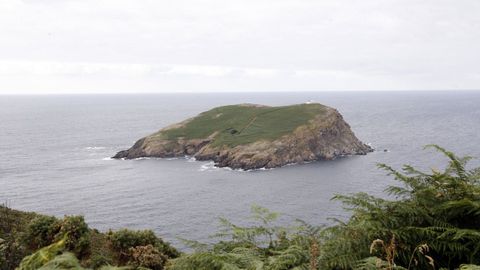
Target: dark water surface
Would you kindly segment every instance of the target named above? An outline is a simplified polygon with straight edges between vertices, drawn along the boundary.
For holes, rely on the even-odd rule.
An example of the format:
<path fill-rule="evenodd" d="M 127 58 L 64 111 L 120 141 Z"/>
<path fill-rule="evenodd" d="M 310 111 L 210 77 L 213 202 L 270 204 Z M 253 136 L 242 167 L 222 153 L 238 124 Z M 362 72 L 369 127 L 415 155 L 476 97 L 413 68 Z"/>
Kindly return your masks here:
<path fill-rule="evenodd" d="M 405 163 L 416 164 L 425 169 L 442 166 L 445 160 L 431 151 L 422 151 L 422 145 L 436 143 L 459 154 L 480 157 L 480 92 L 318 92 L 312 93 L 179 94 L 140 95 L 54 96 L 0 96 L 0 200 L 15 208 L 62 216 L 66 214 L 83 214 L 91 226 L 104 230 L 111 228 L 152 228 L 161 236 L 179 245 L 178 237 L 205 241 L 216 229 L 218 216 L 224 216 L 236 222 L 243 222 L 252 204 L 261 205 L 283 214 L 282 224 L 297 218 L 316 224 L 327 222 L 328 217 L 344 218 L 348 216 L 337 202 L 329 201 L 334 194 L 364 191 L 379 195 L 393 181 L 375 166 L 379 161 L 398 167 Z M 182 159 L 164 160 L 153 159 L 124 161 L 107 159 L 119 150 L 130 147 L 136 139 L 154 132 L 162 127 L 195 115 L 215 106 L 248 102 L 272 105 L 281 105 L 304 102 L 311 100 L 337 108 L 361 140 L 380 150 L 365 156 L 358 156 L 264 171 L 244 172 L 213 168 L 210 163 Z"/>

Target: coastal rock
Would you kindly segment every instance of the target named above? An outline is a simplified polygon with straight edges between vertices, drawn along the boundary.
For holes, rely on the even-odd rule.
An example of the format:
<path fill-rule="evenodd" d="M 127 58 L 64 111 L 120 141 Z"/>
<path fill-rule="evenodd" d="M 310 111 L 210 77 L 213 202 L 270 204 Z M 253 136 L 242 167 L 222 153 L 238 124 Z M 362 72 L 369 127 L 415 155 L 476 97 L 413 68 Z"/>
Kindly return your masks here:
<path fill-rule="evenodd" d="M 347 155 L 364 155 L 374 150 L 356 138 L 350 127 L 344 120 L 341 114 L 335 109 L 317 103 L 275 107 L 245 104 L 218 107 L 182 122 L 165 128 L 151 135 L 138 140 L 130 149 L 118 152 L 113 158 L 133 159 L 143 157 L 156 157 L 165 158 L 169 157 L 192 156 L 199 160 L 213 160 L 218 167 L 227 167 L 246 170 L 264 168 L 272 168 L 294 163 L 301 163 L 319 160 L 328 160 Z"/>

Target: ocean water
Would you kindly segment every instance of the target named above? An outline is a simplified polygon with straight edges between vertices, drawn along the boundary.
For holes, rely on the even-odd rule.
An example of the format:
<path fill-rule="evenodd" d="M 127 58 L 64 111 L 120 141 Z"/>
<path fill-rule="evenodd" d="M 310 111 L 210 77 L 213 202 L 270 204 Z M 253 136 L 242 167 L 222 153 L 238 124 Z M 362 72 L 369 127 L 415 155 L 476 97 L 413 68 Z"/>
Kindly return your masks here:
<path fill-rule="evenodd" d="M 134 229 L 150 228 L 177 246 L 182 247 L 178 237 L 202 241 L 212 241 L 208 236 L 217 231 L 218 217 L 223 216 L 241 224 L 247 223 L 251 205 L 257 204 L 283 214 L 278 223 L 287 224 L 296 218 L 315 224 L 329 223 L 329 218 L 347 218 L 349 214 L 343 210 L 339 203 L 330 199 L 337 193 L 367 192 L 384 197 L 383 189 L 396 182 L 375 167 L 377 163 L 386 163 L 397 168 L 406 163 L 413 164 L 425 170 L 445 166 L 445 158 L 431 150 L 421 150 L 425 144 L 438 144 L 461 155 L 480 156 L 480 92 L 457 91 L 445 92 L 413 92 L 346 92 L 192 94 L 127 95 L 16 96 L 0 96 L 0 200 L 14 208 L 59 216 L 83 214 L 91 226 L 103 230 L 126 227 Z M 355 156 L 275 169 L 246 172 L 215 168 L 211 163 L 184 159 L 109 160 L 118 151 L 130 147 L 134 141 L 167 125 L 195 115 L 214 106 L 249 102 L 271 105 L 281 105 L 305 102 L 311 100 L 337 108 L 361 140 L 371 145 L 378 150 L 365 156 Z M 472 166 L 480 165 L 478 160 L 473 160 Z"/>

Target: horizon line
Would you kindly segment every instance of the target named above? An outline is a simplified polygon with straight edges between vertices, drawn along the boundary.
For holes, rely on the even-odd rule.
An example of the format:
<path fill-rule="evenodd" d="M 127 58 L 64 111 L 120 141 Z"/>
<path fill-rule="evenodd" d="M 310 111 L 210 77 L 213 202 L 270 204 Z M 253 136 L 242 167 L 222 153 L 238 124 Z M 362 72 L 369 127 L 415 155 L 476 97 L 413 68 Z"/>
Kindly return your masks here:
<path fill-rule="evenodd" d="M 406 89 L 402 90 L 398 89 L 389 90 L 367 89 L 334 90 L 269 90 L 261 90 L 255 91 L 247 90 L 241 91 L 237 90 L 231 91 L 227 90 L 221 91 L 196 91 L 190 90 L 168 91 L 152 91 L 130 92 L 72 92 L 68 93 L 48 92 L 43 92 L 37 93 L 33 92 L 17 93 L 0 93 L 0 96 L 36 96 L 59 95 L 134 95 L 177 94 L 216 94 L 261 93 L 297 93 L 334 92 L 451 92 L 455 91 L 464 92 L 469 92 L 480 91 L 480 87 L 479 89 Z"/>

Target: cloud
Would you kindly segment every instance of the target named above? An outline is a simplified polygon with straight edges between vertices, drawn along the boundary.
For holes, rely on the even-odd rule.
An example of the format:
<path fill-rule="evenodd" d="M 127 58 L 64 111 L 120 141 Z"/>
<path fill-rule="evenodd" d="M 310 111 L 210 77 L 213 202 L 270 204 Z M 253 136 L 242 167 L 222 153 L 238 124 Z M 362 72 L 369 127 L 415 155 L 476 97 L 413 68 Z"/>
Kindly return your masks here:
<path fill-rule="evenodd" d="M 236 75 L 240 75 L 246 77 L 268 77 L 275 76 L 278 71 L 274 69 L 269 69 L 221 66 L 197 65 L 142 64 L 116 63 L 60 62 L 30 61 L 0 61 L 0 76 L 17 75 L 21 75 L 25 76 L 32 75 L 58 76 L 67 75 L 79 75 L 86 76 L 90 75 L 101 76 L 105 76 L 109 75 L 116 76 L 134 76 L 177 75 L 197 76 L 218 77 Z"/>
<path fill-rule="evenodd" d="M 168 70 L 168 74 L 177 75 L 187 75 L 215 77 L 221 76 L 225 76 L 232 72 L 233 69 L 228 67 L 214 66 L 209 66 L 189 65 L 173 65 L 169 71 Z"/>
<path fill-rule="evenodd" d="M 248 68 L 244 70 L 244 71 L 247 76 L 258 77 L 270 78 L 271 77 L 276 77 L 277 74 L 278 76 L 279 70 L 275 69 L 259 68 Z"/>
<path fill-rule="evenodd" d="M 459 88 L 480 88 L 478 73 L 480 34 L 480 2 L 476 0 L 427 0 L 423 1 L 367 0 L 301 0 L 179 0 L 175 1 L 159 0 L 81 0 L 10 0 L 0 2 L 0 93 L 6 89 L 47 89 L 47 85 L 67 91 L 77 85 L 101 91 L 103 86 L 110 89 L 131 87 L 140 90 L 153 90 L 156 84 L 161 92 L 166 84 L 171 91 L 188 88 L 193 91 L 202 91 L 208 88 L 250 90 L 294 88 L 299 89 L 398 89 L 405 87 L 412 89 Z"/>
<path fill-rule="evenodd" d="M 0 76 L 13 75 L 21 75 L 25 76 L 32 75 L 58 76 L 67 75 L 105 75 L 126 76 L 124 75 L 132 76 L 149 74 L 154 70 L 162 70 L 162 67 L 142 64 L 121 64 L 99 63 L 73 63 L 51 62 L 27 61 L 0 61 Z M 164 67 L 163 70 L 168 72 L 168 68 Z"/>

